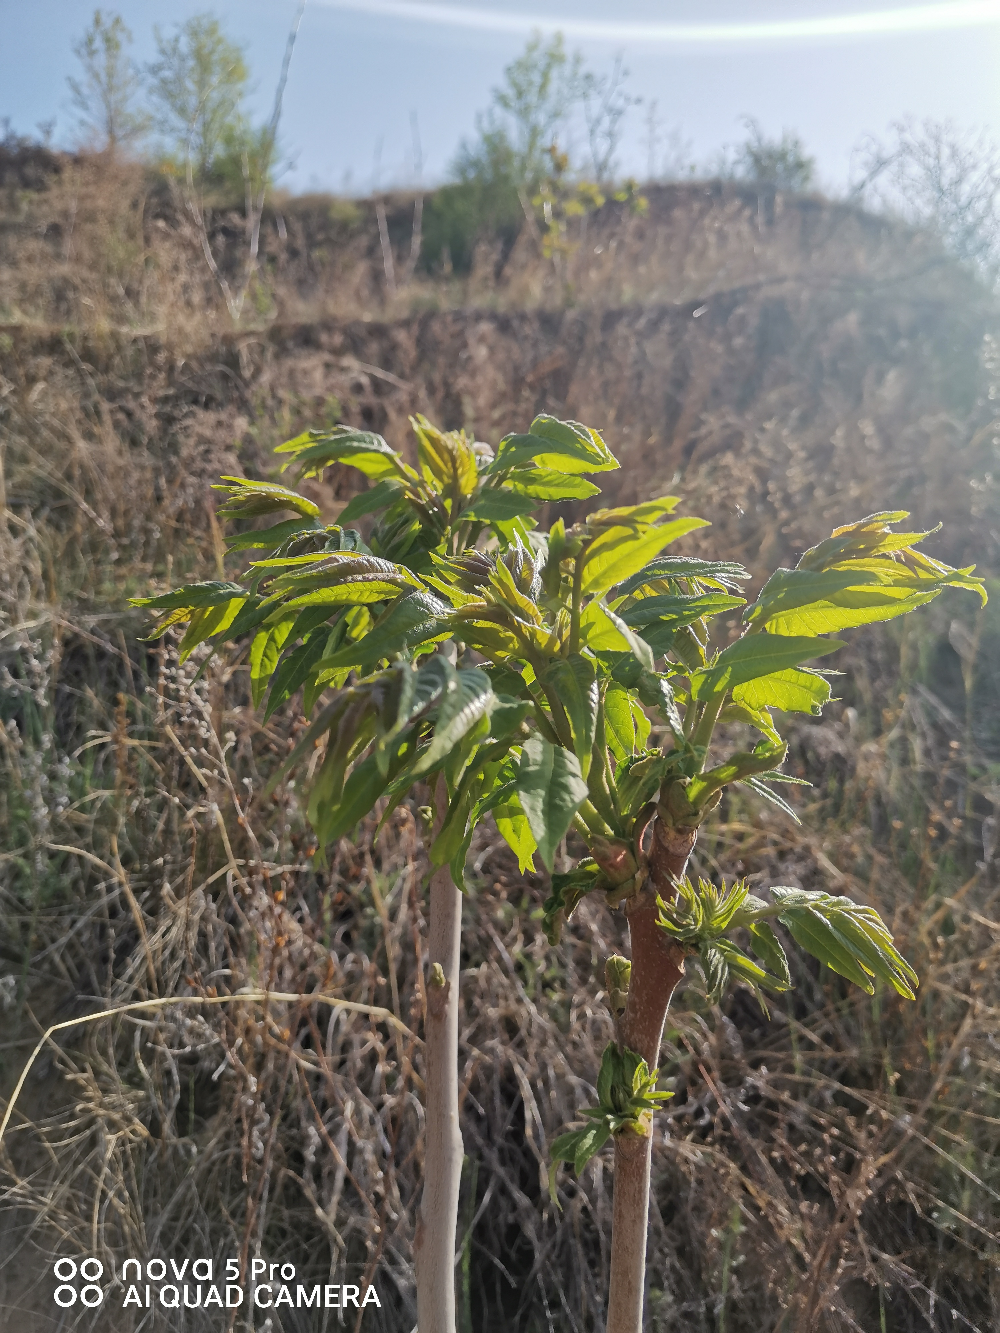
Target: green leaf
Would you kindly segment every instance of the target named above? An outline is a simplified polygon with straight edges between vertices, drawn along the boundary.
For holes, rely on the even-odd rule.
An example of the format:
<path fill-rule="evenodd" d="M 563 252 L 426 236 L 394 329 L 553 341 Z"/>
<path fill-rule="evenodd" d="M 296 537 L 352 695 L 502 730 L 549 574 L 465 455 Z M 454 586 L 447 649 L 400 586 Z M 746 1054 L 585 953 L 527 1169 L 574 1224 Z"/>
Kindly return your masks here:
<path fill-rule="evenodd" d="M 269 548 L 273 550 L 298 532 L 323 531 L 315 521 L 299 517 L 281 522 L 265 529 L 255 529 L 227 539 L 227 551 L 231 553 L 257 548 Z"/>
<path fill-rule="evenodd" d="M 616 469 L 620 466 L 597 432 L 574 422 L 564 422 L 542 414 L 533 421 L 529 433 L 508 435 L 499 444 L 496 457 L 487 469 L 487 474 L 494 474 L 532 461 L 540 468 L 570 474 L 589 473 Z"/>
<path fill-rule="evenodd" d="M 611 453 L 599 432 L 578 422 L 571 420 L 562 420 L 545 413 L 539 413 L 529 427 L 531 434 L 552 442 L 560 448 L 569 448 L 574 441 L 581 443 L 602 466 L 600 470 L 617 470 L 619 466 L 617 459 Z"/>
<path fill-rule="evenodd" d="M 798 944 L 822 963 L 844 976 L 869 994 L 874 994 L 874 987 L 868 973 L 843 939 L 822 914 L 808 904 L 789 908 L 781 914 L 780 920 Z"/>
<path fill-rule="evenodd" d="M 200 583 L 186 585 L 167 593 L 151 598 L 129 598 L 130 605 L 138 607 L 148 607 L 154 610 L 170 611 L 184 609 L 190 610 L 206 608 L 229 602 L 235 597 L 246 598 L 246 590 L 241 584 L 222 581 L 208 581 Z"/>
<path fill-rule="evenodd" d="M 342 799 L 333 807 L 322 807 L 315 820 L 315 829 L 322 848 L 350 833 L 361 819 L 370 812 L 381 795 L 385 792 L 386 780 L 378 766 L 374 755 L 370 755 L 353 768 L 348 781 L 344 783 Z"/>
<path fill-rule="evenodd" d="M 360 578 L 349 580 L 344 580 L 331 587 L 319 588 L 301 595 L 292 595 L 283 605 L 290 609 L 326 606 L 370 605 L 395 598 L 408 586 L 400 583 L 371 579 Z"/>
<path fill-rule="evenodd" d="M 419 577 L 403 566 L 362 551 L 340 550 L 326 554 L 279 558 L 254 562 L 254 568 L 283 570 L 271 580 L 269 591 L 274 600 L 284 596 L 296 598 L 299 605 L 322 602 L 359 604 L 388 599 L 413 588 L 423 590 L 423 585 Z"/>
<path fill-rule="evenodd" d="M 371 668 L 380 660 L 400 654 L 420 644 L 449 637 L 449 631 L 443 619 L 451 608 L 428 592 L 413 591 L 395 600 L 363 637 L 347 644 L 317 665 L 321 680 L 324 672 L 331 674 L 345 667 Z"/>
<path fill-rule="evenodd" d="M 418 462 L 423 476 L 438 492 L 451 500 L 470 495 L 477 487 L 478 473 L 475 454 L 470 440 L 460 431 L 444 432 L 435 427 L 420 414 L 409 419 L 418 441 Z"/>
<path fill-rule="evenodd" d="M 551 878 L 551 891 L 543 905 L 543 928 L 550 944 L 554 945 L 558 943 L 564 921 L 569 918 L 583 897 L 608 883 L 603 873 L 592 858 L 585 858 L 570 872 L 563 874 L 553 874 Z"/>
<path fill-rule="evenodd" d="M 807 634 L 823 634 L 889 620 L 912 611 L 934 599 L 943 590 L 939 587 L 921 591 L 908 587 L 852 587 L 836 595 L 814 602 L 799 609 L 776 615 L 767 622 L 770 632 L 780 635 Z"/>
<path fill-rule="evenodd" d="M 713 1004 L 718 1003 L 724 993 L 729 981 L 729 967 L 726 956 L 716 943 L 703 942 L 699 954 L 699 961 L 704 975 L 708 1002 Z"/>
<path fill-rule="evenodd" d="M 747 636 L 724 649 L 709 666 L 691 673 L 691 694 L 694 699 L 705 699 L 751 681 L 800 664 L 805 661 L 831 653 L 843 645 L 842 641 L 761 633 Z"/>
<path fill-rule="evenodd" d="M 628 691 L 613 681 L 607 688 L 604 698 L 604 712 L 605 732 L 608 745 L 619 764 L 634 754 L 636 747 L 635 720 L 631 698 Z"/>
<path fill-rule="evenodd" d="M 499 832 L 518 859 L 520 873 L 534 870 L 533 854 L 538 847 L 528 820 L 522 809 L 516 790 L 511 790 L 509 798 L 493 807 L 494 819 Z"/>
<path fill-rule="evenodd" d="M 768 626 L 772 619 L 835 596 L 849 588 L 878 583 L 877 575 L 842 570 L 824 571 L 779 568 L 772 573 L 758 595 L 756 602 L 745 613 L 744 619 L 749 623 L 762 621 Z"/>
<path fill-rule="evenodd" d="M 560 746 L 554 746 L 539 735 L 534 735 L 523 746 L 517 784 L 519 802 L 529 824 L 545 866 L 551 873 L 558 845 L 569 829 L 574 815 L 589 793 L 576 755 Z"/>
<path fill-rule="evenodd" d="M 913 999 L 918 976 L 895 948 L 891 935 L 875 910 L 843 897 L 834 897 L 825 893 L 776 886 L 771 892 L 779 913 L 779 918 L 798 941 L 795 929 L 802 929 L 803 920 L 807 929 L 815 929 L 815 918 L 823 922 L 827 931 L 826 947 L 832 950 L 840 962 L 844 954 L 852 966 L 863 970 L 866 975 L 866 989 L 870 986 L 867 976 L 877 977 L 889 983 L 905 998 Z M 856 976 L 825 957 L 804 941 L 799 941 L 805 948 L 854 981 Z M 758 910 L 768 911 L 766 905 L 760 903 Z"/>
<path fill-rule="evenodd" d="M 668 544 L 691 531 L 708 525 L 707 520 L 685 516 L 657 526 L 645 527 L 638 531 L 632 526 L 615 526 L 604 531 L 588 545 L 585 557 L 582 588 L 586 595 L 599 595 L 628 579 L 643 567 Z"/>
<path fill-rule="evenodd" d="M 770 788 L 756 774 L 739 779 L 736 784 L 745 787 L 786 814 L 797 824 L 801 824 L 799 817 L 792 806 L 787 803 L 784 799 Z"/>
<path fill-rule="evenodd" d="M 764 966 L 780 984 L 780 989 L 787 989 L 792 984 L 786 955 L 781 944 L 772 928 L 767 921 L 757 921 L 749 926 L 752 949 Z"/>
<path fill-rule="evenodd" d="M 445 758 L 479 720 L 489 712 L 495 700 L 490 678 L 486 672 L 478 668 L 456 669 L 446 663 L 446 680 L 437 708 L 433 735 L 430 743 L 420 756 L 412 771 L 414 777 L 426 774 Z"/>
<path fill-rule="evenodd" d="M 622 1082 L 622 1068 L 621 1051 L 616 1042 L 610 1042 L 604 1050 L 596 1086 L 598 1101 L 602 1107 L 612 1107 L 612 1089 L 616 1082 Z"/>
<path fill-rule="evenodd" d="M 575 1158 L 577 1143 L 585 1130 L 575 1130 L 566 1132 L 556 1137 L 550 1145 L 550 1156 L 554 1165 L 560 1161 L 573 1162 Z"/>
<path fill-rule="evenodd" d="M 909 517 L 908 511 L 883 511 L 834 530 L 830 538 L 807 550 L 800 559 L 798 567 L 803 570 L 821 572 L 844 560 L 877 554 L 882 551 L 891 551 L 904 549 L 928 534 L 924 533 L 893 534 L 889 525 Z"/>
<path fill-rule="evenodd" d="M 420 483 L 419 475 L 378 434 L 338 427 L 328 432 L 308 432 L 277 447 L 276 453 L 294 455 L 290 461 L 300 466 L 304 477 L 318 476 L 329 466 L 339 463 L 355 467 L 371 480 L 378 481 L 394 478 Z"/>
<path fill-rule="evenodd" d="M 833 918 L 837 931 L 853 951 L 863 966 L 875 976 L 889 983 L 904 998 L 915 1000 L 914 988 L 918 980 L 916 974 L 894 947 L 888 933 L 871 928 L 861 915 L 842 910 Z"/>
<path fill-rule="evenodd" d="M 469 818 L 475 799 L 474 784 L 470 784 L 460 799 L 454 799 L 449 806 L 447 816 L 438 835 L 431 844 L 428 854 L 432 867 L 436 868 L 446 864 L 450 864 L 467 844 L 467 839 L 472 831 L 469 827 Z M 460 875 L 455 878 L 456 887 L 461 889 L 464 876 Z"/>
<path fill-rule="evenodd" d="M 411 663 L 400 663 L 376 677 L 376 681 L 383 682 L 381 698 L 377 712 L 380 737 L 376 749 L 386 755 L 402 734 L 419 719 L 427 716 L 438 702 L 454 675 L 454 669 L 441 654 L 434 654 L 417 666 Z"/>
<path fill-rule="evenodd" d="M 580 623 L 582 641 L 594 651 L 620 651 L 631 652 L 643 667 L 650 672 L 654 671 L 654 658 L 649 645 L 604 604 L 596 600 L 590 602 L 581 614 Z"/>
<path fill-rule="evenodd" d="M 634 532 L 641 531 L 660 522 L 674 510 L 680 502 L 680 497 L 667 495 L 634 504 L 604 508 L 592 511 L 586 516 L 585 527 L 592 538 L 599 533 L 623 526 Z"/>
<path fill-rule="evenodd" d="M 619 808 L 626 817 L 636 814 L 656 793 L 670 765 L 665 756 L 653 754 L 638 757 L 632 762 L 626 761 L 616 774 L 615 781 Z"/>
<path fill-rule="evenodd" d="M 556 660 L 546 669 L 541 682 L 556 694 L 565 712 L 569 724 L 575 752 L 580 763 L 581 775 L 586 778 L 591 762 L 599 702 L 599 693 L 594 665 L 591 661 L 579 654 L 571 654 L 568 658 Z"/>
<path fill-rule="evenodd" d="M 497 674 L 494 670 L 489 673 L 497 699 L 490 715 L 490 735 L 495 740 L 505 740 L 516 736 L 520 733 L 523 722 L 533 713 L 533 704 L 528 700 L 515 698 L 498 693 Z"/>
<path fill-rule="evenodd" d="M 774 707 L 782 710 L 819 715 L 832 694 L 828 681 L 819 673 L 802 668 L 791 668 L 764 676 L 735 687 L 732 696 L 733 700 L 759 714 L 765 707 Z"/>
<path fill-rule="evenodd" d="M 341 511 L 338 517 L 339 523 L 344 524 L 355 520 L 363 516 L 391 506 L 405 493 L 405 485 L 395 478 L 388 478 L 379 482 L 369 490 L 353 497 Z"/>
<path fill-rule="evenodd" d="M 288 488 L 275 483 L 224 476 L 221 480 L 229 485 L 215 484 L 212 489 L 224 491 L 230 496 L 216 511 L 221 518 L 251 518 L 291 508 L 304 517 L 316 519 L 320 514 L 319 506 L 314 502 Z"/>
<path fill-rule="evenodd" d="M 358 759 L 370 740 L 374 722 L 364 700 L 350 697 L 349 692 L 345 692 L 345 697 L 329 728 L 322 763 L 308 785 L 307 818 L 317 834 L 322 850 L 328 840 L 328 832 L 342 804 L 349 799 L 345 787 L 345 776 L 352 760 Z M 385 774 L 380 771 L 380 780 L 385 783 Z"/>
<path fill-rule="evenodd" d="M 673 626 L 689 624 L 703 618 L 715 616 L 745 605 L 745 599 L 717 593 L 694 595 L 662 595 L 646 597 L 625 609 L 620 609 L 619 614 L 626 624 L 640 628 L 661 620 Z"/>
<path fill-rule="evenodd" d="M 241 589 L 241 595 L 220 604 L 200 609 L 193 613 L 187 630 L 178 648 L 179 661 L 183 663 L 197 646 L 212 636 L 223 633 L 234 621 L 247 600 Z"/>
<path fill-rule="evenodd" d="M 310 635 L 304 642 L 282 659 L 272 677 L 264 719 L 265 723 L 278 707 L 292 696 L 304 682 L 322 655 L 326 646 L 328 634 L 321 630 Z"/>
<path fill-rule="evenodd" d="M 780 737 L 767 710 L 756 711 L 751 709 L 744 704 L 730 702 L 724 706 L 719 716 L 719 720 L 724 723 L 739 723 L 756 727 L 775 744 L 780 743 Z"/>
<path fill-rule="evenodd" d="M 254 707 L 259 706 L 276 667 L 284 644 L 296 619 L 291 614 L 286 619 L 260 630 L 251 644 L 250 661 L 251 692 Z"/>
<path fill-rule="evenodd" d="M 715 945 L 722 954 L 730 971 L 751 985 L 754 990 L 760 987 L 781 990 L 787 989 L 777 976 L 773 976 L 739 949 L 729 940 L 721 938 L 715 941 Z"/>
<path fill-rule="evenodd" d="M 517 517 L 530 514 L 538 507 L 538 500 L 526 495 L 510 492 L 504 489 L 485 489 L 474 501 L 471 506 L 462 512 L 461 518 L 490 523 L 509 521 Z"/>
<path fill-rule="evenodd" d="M 602 1148 L 612 1134 L 609 1125 L 601 1123 L 585 1130 L 579 1138 L 573 1160 L 574 1169 L 578 1176 L 593 1156 Z"/>
<path fill-rule="evenodd" d="M 618 591 L 622 595 L 631 594 L 642 587 L 664 581 L 675 583 L 680 580 L 690 583 L 698 583 L 739 593 L 739 582 L 751 579 L 750 573 L 741 565 L 731 562 L 712 562 L 693 557 L 661 556 L 621 584 Z"/>
<path fill-rule="evenodd" d="M 264 605 L 264 598 L 253 595 L 246 597 L 243 605 L 235 618 L 221 634 L 219 642 L 236 642 L 250 631 L 256 629 L 270 614 L 271 608 Z"/>
<path fill-rule="evenodd" d="M 645 705 L 659 710 L 676 737 L 683 736 L 683 724 L 676 703 L 673 689 L 667 676 L 663 674 L 643 670 L 639 676 L 638 685 L 639 697 Z"/>
<path fill-rule="evenodd" d="M 323 549 L 325 554 L 338 552 L 351 553 L 370 557 L 374 554 L 363 540 L 360 533 L 355 528 L 345 528 L 339 524 L 327 526 L 328 537 Z M 316 559 L 323 558 L 317 554 Z"/>
<path fill-rule="evenodd" d="M 590 498 L 600 493 L 600 488 L 580 475 L 568 475 L 562 471 L 543 468 L 534 467 L 515 471 L 503 482 L 503 489 L 531 498 L 539 502 Z"/>

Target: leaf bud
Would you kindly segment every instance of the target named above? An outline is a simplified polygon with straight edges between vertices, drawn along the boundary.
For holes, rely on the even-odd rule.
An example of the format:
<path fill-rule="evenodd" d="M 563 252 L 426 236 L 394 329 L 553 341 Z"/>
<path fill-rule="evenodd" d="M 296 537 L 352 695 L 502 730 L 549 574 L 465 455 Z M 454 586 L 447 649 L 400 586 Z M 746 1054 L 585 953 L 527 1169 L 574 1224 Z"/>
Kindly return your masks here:
<path fill-rule="evenodd" d="M 605 978 L 609 1007 L 616 1017 L 625 1011 L 630 980 L 631 962 L 620 955 L 613 955 L 605 963 Z"/>

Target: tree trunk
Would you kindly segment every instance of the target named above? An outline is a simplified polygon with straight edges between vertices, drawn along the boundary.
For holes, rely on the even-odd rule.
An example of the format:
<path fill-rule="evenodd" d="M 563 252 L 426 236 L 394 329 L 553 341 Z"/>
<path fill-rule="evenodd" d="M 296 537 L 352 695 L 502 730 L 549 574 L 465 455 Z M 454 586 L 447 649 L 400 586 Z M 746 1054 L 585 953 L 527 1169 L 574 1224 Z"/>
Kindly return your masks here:
<path fill-rule="evenodd" d="M 657 896 L 669 897 L 676 879 L 683 875 L 698 832 L 694 829 L 674 829 L 659 819 L 654 823 L 649 884 L 625 907 L 629 924 L 632 966 L 626 1010 L 619 1026 L 619 1041 L 642 1056 L 651 1071 L 658 1065 L 663 1027 L 671 996 L 684 971 L 684 954 L 657 925 Z M 652 1145 L 652 1125 L 646 1134 L 626 1133 L 615 1137 L 611 1271 L 607 1333 L 641 1333 L 642 1324 Z"/>
<path fill-rule="evenodd" d="M 430 882 L 427 1000 L 425 1026 L 425 1130 L 424 1183 L 414 1245 L 419 1333 L 456 1333 L 455 1265 L 458 1204 L 464 1150 L 459 1124 L 458 1091 L 458 1016 L 460 990 L 461 897 L 446 866 L 433 871 Z M 435 835 L 448 809 L 443 777 L 437 787 Z"/>

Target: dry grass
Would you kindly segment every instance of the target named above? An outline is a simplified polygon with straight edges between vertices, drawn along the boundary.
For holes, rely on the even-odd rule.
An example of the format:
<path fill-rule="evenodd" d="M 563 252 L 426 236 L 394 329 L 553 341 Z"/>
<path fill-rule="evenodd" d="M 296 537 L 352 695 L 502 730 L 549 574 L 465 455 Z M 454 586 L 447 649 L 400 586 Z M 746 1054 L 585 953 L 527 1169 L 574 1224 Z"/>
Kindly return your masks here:
<path fill-rule="evenodd" d="M 888 737 L 867 743 L 855 768 L 849 718 L 801 728 L 796 762 L 828 791 L 805 814 L 805 831 L 758 811 L 730 807 L 701 840 L 695 869 L 847 891 L 882 908 L 924 978 L 918 1005 L 865 997 L 799 963 L 799 990 L 766 1021 L 742 995 L 711 1011 L 690 988 L 678 1002 L 663 1066 L 676 1091 L 658 1140 L 651 1272 L 653 1329 L 778 1327 L 868 1330 L 882 1290 L 893 1330 L 991 1328 L 998 1314 L 990 1288 L 998 1217 L 996 1060 L 990 1043 L 1000 1009 L 994 966 L 998 888 L 992 862 L 974 867 L 978 757 L 963 750 L 963 725 L 927 708 L 914 688 Z M 423 862 L 412 811 L 401 809 L 374 846 L 369 830 L 340 845 L 327 874 L 316 873 L 295 789 L 283 788 L 269 807 L 252 796 L 297 725 L 291 716 L 262 730 L 244 701 L 240 673 L 221 667 L 196 682 L 166 654 L 149 687 L 130 696 L 72 752 L 39 753 L 8 720 L 4 736 L 14 848 L 4 871 L 8 953 L 21 948 L 29 1007 L 41 993 L 45 1021 L 153 995 L 233 993 L 246 986 L 301 993 L 316 989 L 389 1009 L 418 1033 L 422 1002 Z M 89 1025 L 67 1039 L 7 1145 L 7 1205 L 20 1205 L 33 1242 L 49 1253 L 96 1253 L 119 1270 L 124 1257 L 252 1256 L 294 1263 L 303 1280 L 375 1278 L 385 1309 L 364 1326 L 397 1330 L 415 1319 L 409 1253 L 420 1178 L 420 1047 L 390 1028 L 316 1006 L 235 1004 L 221 1011 L 177 1009 Z M 547 1142 L 593 1097 L 599 1054 L 612 1030 L 596 982 L 603 959 L 622 944 L 618 918 L 588 906 L 553 955 L 533 919 L 545 890 L 537 878 L 521 881 L 502 842 L 485 834 L 472 852 L 479 889 L 465 915 L 461 1057 L 467 1167 L 461 1272 L 467 1329 L 590 1329 L 599 1325 L 607 1277 L 610 1182 L 602 1160 L 579 1182 L 563 1178 L 561 1214 L 546 1199 Z M 916 876 L 901 874 L 899 848 L 857 819 L 875 802 L 928 823 L 901 843 L 920 860 Z M 216 1328 L 210 1319 L 190 1312 L 170 1328 Z M 963 794 L 973 813 L 955 829 L 950 812 Z"/>
<path fill-rule="evenodd" d="M 0 882 L 7 1089 L 45 1026 L 155 995 L 318 990 L 389 1010 L 419 1034 L 423 996 L 423 860 L 413 811 L 403 806 L 375 844 L 367 826 L 318 871 L 295 785 L 259 794 L 301 723 L 293 709 L 261 726 L 238 661 L 184 666 L 141 643 L 123 599 L 153 581 L 215 574 L 222 550 L 206 501 L 219 471 L 263 471 L 278 438 L 337 408 L 399 440 L 406 410 L 472 417 L 482 433 L 545 404 L 606 422 L 628 465 L 614 478 L 622 501 L 666 481 L 716 521 L 705 549 L 744 556 L 758 572 L 840 518 L 904 499 L 948 522 L 946 555 L 977 548 L 994 571 L 995 365 L 965 279 L 913 273 L 906 291 L 877 319 L 868 300 L 786 281 L 782 308 L 715 287 L 706 311 L 459 313 L 240 338 L 193 358 L 178 340 L 122 336 L 123 316 L 102 280 L 106 330 L 64 338 L 12 327 L 0 369 L 0 445 L 5 481 L 0 539 Z M 940 604 L 898 632 L 859 633 L 837 707 L 793 730 L 793 764 L 816 784 L 802 807 L 803 825 L 730 801 L 697 847 L 697 871 L 848 891 L 883 910 L 924 980 L 917 1004 L 863 996 L 798 960 L 798 990 L 765 1020 L 742 993 L 710 1010 L 692 984 L 678 1000 L 663 1066 L 676 1092 L 657 1134 L 649 1325 L 655 1331 L 984 1333 L 1000 1324 L 997 983 L 998 620 Z M 303 1280 L 372 1274 L 384 1305 L 363 1327 L 406 1332 L 415 1320 L 409 1253 L 420 1180 L 420 1046 L 389 1026 L 314 1005 L 240 1003 L 205 1010 L 184 1007 L 79 1026 L 49 1049 L 27 1083 L 4 1148 L 6 1322 L 11 1329 L 57 1327 L 42 1269 L 57 1254 L 100 1253 L 119 1270 L 123 1258 L 253 1255 L 295 1263 Z M 611 1162 L 599 1157 L 581 1180 L 560 1176 L 561 1212 L 546 1198 L 547 1143 L 589 1101 L 610 1022 L 597 986 L 605 956 L 622 945 L 620 917 L 585 904 L 558 950 L 548 950 L 534 917 L 546 890 L 540 876 L 521 879 L 500 840 L 483 831 L 471 855 L 478 887 L 465 908 L 461 1066 L 466 1154 L 459 1267 L 463 1333 L 578 1333 L 599 1327 L 607 1279 Z M 660 272 L 692 252 L 691 284 L 748 259 L 753 217 L 744 207 L 715 237 L 633 232 Z M 218 1329 L 203 1311 L 170 1315 L 170 1329 Z M 89 262 L 66 267 L 74 291 L 96 290 Z M 92 1320 L 102 1330 L 139 1328 L 120 1309 Z M 840 272 L 835 236 L 813 269 Z M 194 330 L 211 303 L 189 303 Z M 316 1325 L 282 1315 L 284 1333 Z M 782 232 L 784 263 L 800 263 Z M 538 372 L 555 347 L 566 360 Z"/>
<path fill-rule="evenodd" d="M 857 292 L 877 285 L 894 293 L 918 278 L 924 298 L 953 287 L 953 273 L 939 246 L 917 231 L 817 197 L 760 197 L 752 187 L 709 181 L 649 188 L 646 214 L 611 201 L 592 215 L 570 220 L 566 250 L 545 259 L 537 226 L 524 225 L 512 249 L 486 237 L 478 244 L 470 274 L 422 270 L 407 263 L 412 248 L 413 199 L 401 194 L 388 202 L 388 232 L 394 257 L 391 281 L 372 201 L 342 200 L 331 196 L 275 197 L 263 220 L 260 263 L 239 328 L 256 331 L 276 323 L 403 318 L 426 311 L 483 309 L 495 311 L 681 305 L 735 290 L 767 292 L 794 286 Z M 178 183 L 137 163 L 84 155 L 72 157 L 0 142 L 0 324 L 46 329 L 72 329 L 99 339 L 114 333 L 153 333 L 175 352 L 195 353 L 234 327 L 202 253 L 202 236 L 188 215 Z M 224 275 L 240 271 L 246 252 L 245 222 L 239 210 L 215 203 L 205 214 L 213 252 Z"/>

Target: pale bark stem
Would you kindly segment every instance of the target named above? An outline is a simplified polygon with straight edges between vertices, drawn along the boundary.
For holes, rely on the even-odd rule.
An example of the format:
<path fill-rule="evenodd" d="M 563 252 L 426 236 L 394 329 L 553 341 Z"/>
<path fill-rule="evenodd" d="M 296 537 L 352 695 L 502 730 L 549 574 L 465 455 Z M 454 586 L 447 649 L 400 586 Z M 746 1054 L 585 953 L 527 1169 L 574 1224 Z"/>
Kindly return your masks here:
<path fill-rule="evenodd" d="M 625 1134 L 615 1137 L 614 1166 L 611 1275 L 608 1306 L 607 1333 L 637 1333 L 642 1327 L 645 1267 L 648 1222 L 652 1135 Z"/>
<path fill-rule="evenodd" d="M 419 1333 L 454 1333 L 456 1325 L 455 1261 L 458 1205 L 464 1149 L 459 1123 L 458 1086 L 458 1016 L 460 992 L 461 896 L 446 865 L 431 874 L 429 902 L 427 1004 L 425 1027 L 425 1132 L 424 1183 L 414 1245 Z M 435 835 L 447 810 L 447 793 L 441 776 L 436 791 Z"/>

